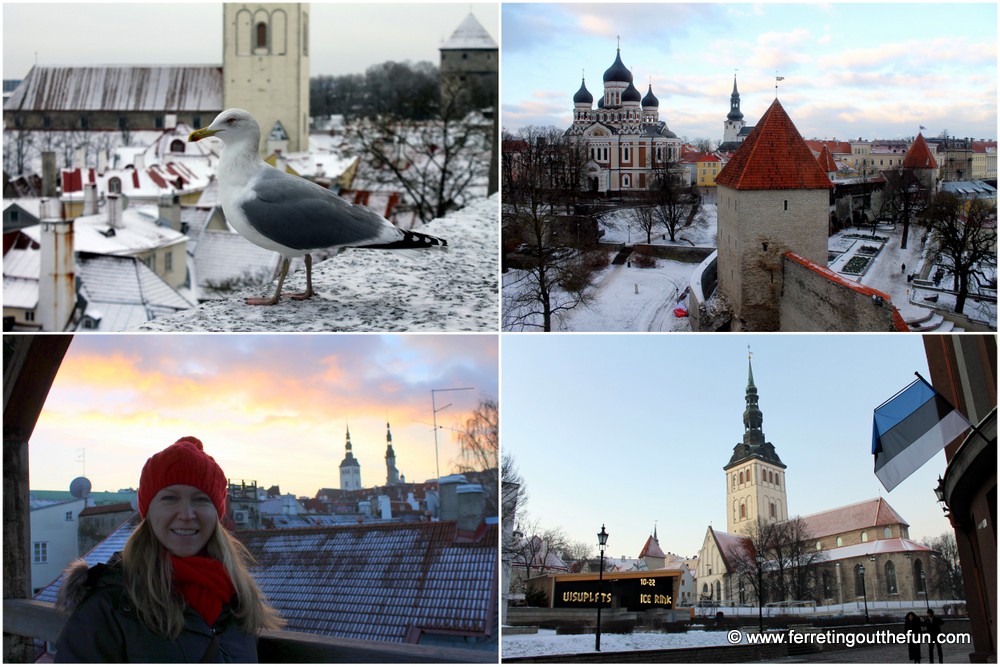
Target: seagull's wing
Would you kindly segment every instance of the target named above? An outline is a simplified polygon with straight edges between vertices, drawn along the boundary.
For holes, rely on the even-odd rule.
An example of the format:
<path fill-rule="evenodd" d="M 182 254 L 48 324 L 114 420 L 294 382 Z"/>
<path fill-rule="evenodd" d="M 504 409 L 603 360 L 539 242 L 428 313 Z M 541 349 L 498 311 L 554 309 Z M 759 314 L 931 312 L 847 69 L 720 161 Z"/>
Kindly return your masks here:
<path fill-rule="evenodd" d="M 261 169 L 248 185 L 249 191 L 240 206 L 250 225 L 261 234 L 281 245 L 298 250 L 311 250 L 333 247 L 347 247 L 394 243 L 404 238 L 403 232 L 377 214 L 362 206 L 356 206 L 318 185 L 268 166 Z"/>

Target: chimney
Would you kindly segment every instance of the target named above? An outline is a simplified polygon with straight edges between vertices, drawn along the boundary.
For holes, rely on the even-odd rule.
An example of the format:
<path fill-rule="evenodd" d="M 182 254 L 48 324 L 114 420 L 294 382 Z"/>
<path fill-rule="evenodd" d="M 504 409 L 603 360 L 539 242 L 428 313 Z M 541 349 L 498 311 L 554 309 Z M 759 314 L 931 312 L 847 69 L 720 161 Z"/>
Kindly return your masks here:
<path fill-rule="evenodd" d="M 381 519 L 386 520 L 392 519 L 392 512 L 390 498 L 385 495 L 380 495 L 378 498 L 379 511 Z"/>
<path fill-rule="evenodd" d="M 98 154 L 97 169 L 97 174 L 102 175 L 107 171 L 109 162 L 108 151 L 107 149 L 102 149 Z"/>
<path fill-rule="evenodd" d="M 97 183 L 85 183 L 83 186 L 84 191 L 83 198 L 83 205 L 82 216 L 96 215 L 98 213 L 97 196 Z"/>
<path fill-rule="evenodd" d="M 60 202 L 54 199 L 41 199 L 41 226 L 38 318 L 42 331 L 57 332 L 65 331 L 69 323 L 76 305 L 76 293 L 74 256 L 73 225 L 72 220 L 63 220 L 59 212 Z"/>
<path fill-rule="evenodd" d="M 123 205 L 121 194 L 117 193 L 109 193 L 107 196 L 107 214 L 109 227 L 116 229 L 123 229 L 123 215 L 124 203 Z"/>
<path fill-rule="evenodd" d="M 79 146 L 74 153 L 74 160 L 73 167 L 82 170 L 86 169 L 86 150 L 84 146 Z"/>
<path fill-rule="evenodd" d="M 163 194 L 159 196 L 158 207 L 158 214 L 160 219 L 168 222 L 172 230 L 181 231 L 181 208 L 178 195 L 171 195 Z"/>
<path fill-rule="evenodd" d="M 56 181 L 56 153 L 53 151 L 46 151 L 42 153 L 42 191 L 41 196 L 44 198 L 49 198 L 57 196 Z"/>
<path fill-rule="evenodd" d="M 440 521 L 457 521 L 459 514 L 458 509 L 457 488 L 461 485 L 467 484 L 467 480 L 464 475 L 450 475 L 439 479 L 440 497 Z"/>
<path fill-rule="evenodd" d="M 485 509 L 485 499 L 482 486 L 478 484 L 461 484 L 456 489 L 458 520 L 457 527 L 459 531 L 475 532 L 482 522 Z"/>

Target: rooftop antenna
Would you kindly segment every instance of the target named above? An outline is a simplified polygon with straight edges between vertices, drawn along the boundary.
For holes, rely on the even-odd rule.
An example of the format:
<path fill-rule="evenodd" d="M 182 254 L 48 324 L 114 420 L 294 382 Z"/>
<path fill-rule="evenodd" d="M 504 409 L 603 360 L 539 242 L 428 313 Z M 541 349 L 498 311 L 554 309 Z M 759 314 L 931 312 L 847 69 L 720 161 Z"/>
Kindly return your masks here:
<path fill-rule="evenodd" d="M 75 460 L 82 463 L 82 476 L 86 478 L 86 447 L 82 448 L 78 448 L 78 458 Z"/>

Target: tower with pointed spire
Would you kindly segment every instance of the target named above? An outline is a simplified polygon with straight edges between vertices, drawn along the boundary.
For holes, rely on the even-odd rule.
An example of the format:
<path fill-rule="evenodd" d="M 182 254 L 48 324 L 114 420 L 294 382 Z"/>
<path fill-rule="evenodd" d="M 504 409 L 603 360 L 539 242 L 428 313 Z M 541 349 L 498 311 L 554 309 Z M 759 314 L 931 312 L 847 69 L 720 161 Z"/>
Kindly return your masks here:
<path fill-rule="evenodd" d="M 346 491 L 354 491 L 362 489 L 360 467 L 360 463 L 353 455 L 351 439 L 348 425 L 346 432 L 345 456 L 340 465 L 340 489 Z"/>
<path fill-rule="evenodd" d="M 730 103 L 730 110 L 724 124 L 723 144 L 731 142 L 737 143 L 743 139 L 746 135 L 740 136 L 746 125 L 743 114 L 740 109 L 740 95 L 738 91 L 736 78 L 734 74 L 733 88 Z"/>
<path fill-rule="evenodd" d="M 440 46 L 440 84 L 442 107 L 453 117 L 459 117 L 472 109 L 482 109 L 496 106 L 499 87 L 499 46 L 471 12 L 447 40 Z"/>
<path fill-rule="evenodd" d="M 388 420 L 386 424 L 387 430 L 386 438 L 387 442 L 387 448 L 385 457 L 387 473 L 386 484 L 391 485 L 398 484 L 400 480 L 399 472 L 396 466 L 396 459 L 392 444 L 392 436 Z"/>
<path fill-rule="evenodd" d="M 748 383 L 746 389 L 746 408 L 743 415 L 744 429 L 743 439 L 734 447 L 729 463 L 724 467 L 726 478 L 727 532 L 737 534 L 753 524 L 759 519 L 769 523 L 787 520 L 787 496 L 785 482 L 785 467 L 771 443 L 766 441 L 762 428 L 763 415 L 758 403 L 759 399 L 752 371 L 752 355 L 748 352 Z"/>

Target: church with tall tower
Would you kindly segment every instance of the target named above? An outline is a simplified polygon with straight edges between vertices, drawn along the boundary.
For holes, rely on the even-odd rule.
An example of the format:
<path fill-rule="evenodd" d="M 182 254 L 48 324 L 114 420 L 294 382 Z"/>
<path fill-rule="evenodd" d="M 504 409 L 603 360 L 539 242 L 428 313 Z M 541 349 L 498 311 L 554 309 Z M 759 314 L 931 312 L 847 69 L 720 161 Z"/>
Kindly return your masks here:
<path fill-rule="evenodd" d="M 251 111 L 261 126 L 261 153 L 277 147 L 288 153 L 308 150 L 309 124 L 309 5 L 305 3 L 270 3 L 258 4 L 224 3 L 223 56 L 223 82 L 222 99 L 224 108 L 238 107 Z"/>
<path fill-rule="evenodd" d="M 753 129 L 753 126 L 747 126 L 745 119 L 740 107 L 741 101 L 736 78 L 734 74 L 733 88 L 730 100 L 730 109 L 724 122 L 723 141 L 717 149 L 722 152 L 735 152 Z"/>
<path fill-rule="evenodd" d="M 386 422 L 387 433 L 386 437 L 387 443 L 387 448 L 385 457 L 387 473 L 386 485 L 391 486 L 400 482 L 400 477 L 399 472 L 396 466 L 396 459 L 392 444 L 392 437 L 389 422 Z"/>
<path fill-rule="evenodd" d="M 936 551 L 909 539 L 907 522 L 881 497 L 865 500 L 803 516 L 790 515 L 787 499 L 786 466 L 763 434 L 763 416 L 750 358 L 743 416 L 744 432 L 742 440 L 734 446 L 728 463 L 724 465 L 727 531 L 708 526 L 695 570 L 697 598 L 702 606 L 726 607 L 757 604 L 753 586 L 747 579 L 746 563 L 754 561 L 751 537 L 759 524 L 799 521 L 799 533 L 814 561 L 808 581 L 810 596 L 819 606 L 868 601 L 926 601 L 932 589 L 944 585 L 933 567 Z M 765 576 L 764 603 L 779 602 L 782 588 L 773 581 L 774 571 Z"/>

